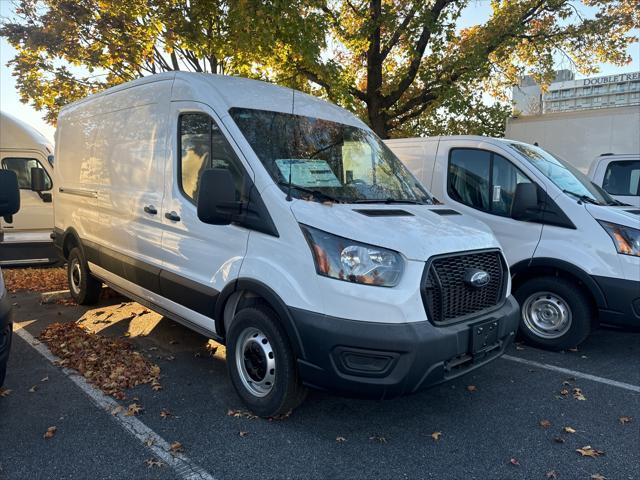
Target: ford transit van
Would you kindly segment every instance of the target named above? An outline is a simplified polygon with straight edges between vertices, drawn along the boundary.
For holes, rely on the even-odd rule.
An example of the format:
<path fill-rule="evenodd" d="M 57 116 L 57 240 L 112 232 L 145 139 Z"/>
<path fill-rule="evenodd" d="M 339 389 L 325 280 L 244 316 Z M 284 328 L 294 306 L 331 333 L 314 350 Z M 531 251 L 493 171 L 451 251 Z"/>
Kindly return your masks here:
<path fill-rule="evenodd" d="M 52 192 L 53 147 L 45 137 L 33 128 L 20 120 L 4 112 L 0 112 L 0 169 L 13 171 L 17 175 L 21 200 L 21 211 L 13 217 L 13 223 L 9 224 L 0 220 L 0 265 L 51 264 L 60 260 L 52 242 L 53 220 Z M 39 189 L 34 188 L 34 180 L 38 181 L 41 175 L 45 185 Z M 31 174 L 35 171 L 37 179 Z"/>
<path fill-rule="evenodd" d="M 436 196 L 457 212 L 473 216 L 490 227 L 502 245 L 511 269 L 514 293 L 522 308 L 520 330 L 524 337 L 537 346 L 554 349 L 574 348 L 589 335 L 593 323 L 599 322 L 627 326 L 640 326 L 640 209 L 616 201 L 570 164 L 537 146 L 506 139 L 467 136 L 391 140 L 386 142 L 393 151 Z"/>
<path fill-rule="evenodd" d="M 12 308 L 10 300 L 5 287 L 1 267 L 0 270 L 0 388 L 3 385 L 5 378 L 12 337 L 12 317 L 11 319 Z M 13 171 L 0 170 L 0 216 L 6 224 L 12 223 L 14 214 L 17 213 L 20 207 L 20 198 L 17 175 Z"/>
<path fill-rule="evenodd" d="M 517 331 L 518 306 L 510 294 L 510 273 L 498 243 L 488 228 L 468 215 L 453 215 L 450 209 L 434 203 L 430 194 L 364 123 L 346 111 L 306 94 L 257 81 L 216 75 L 173 72 L 134 80 L 63 108 L 58 119 L 54 180 L 55 242 L 67 260 L 71 294 L 82 305 L 96 301 L 102 281 L 140 303 L 226 345 L 227 363 L 233 387 L 256 414 L 268 417 L 286 412 L 302 401 L 307 386 L 353 394 L 384 398 L 410 393 L 468 372 L 500 356 Z"/>

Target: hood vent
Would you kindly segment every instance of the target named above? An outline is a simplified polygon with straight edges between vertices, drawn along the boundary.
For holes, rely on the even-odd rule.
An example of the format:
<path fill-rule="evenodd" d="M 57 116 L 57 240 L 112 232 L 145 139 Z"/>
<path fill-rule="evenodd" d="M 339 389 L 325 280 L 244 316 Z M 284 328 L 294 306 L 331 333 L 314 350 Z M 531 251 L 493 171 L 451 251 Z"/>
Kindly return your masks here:
<path fill-rule="evenodd" d="M 432 210 L 429 210 L 434 213 L 442 216 L 453 215 L 461 215 L 461 213 L 452 209 L 436 209 Z"/>
<path fill-rule="evenodd" d="M 631 213 L 636 215 L 640 215 L 640 210 L 625 210 L 626 212 Z"/>
<path fill-rule="evenodd" d="M 399 209 L 354 209 L 354 211 L 363 215 L 371 217 L 388 217 L 409 216 L 413 216 L 413 214 L 407 211 Z"/>

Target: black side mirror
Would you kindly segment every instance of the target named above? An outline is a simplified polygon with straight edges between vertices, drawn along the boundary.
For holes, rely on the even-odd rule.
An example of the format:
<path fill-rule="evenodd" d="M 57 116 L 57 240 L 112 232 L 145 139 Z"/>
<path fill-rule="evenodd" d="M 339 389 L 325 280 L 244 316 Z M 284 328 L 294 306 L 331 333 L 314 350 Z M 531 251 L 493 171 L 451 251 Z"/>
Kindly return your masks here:
<path fill-rule="evenodd" d="M 529 220 L 532 216 L 538 207 L 538 186 L 534 183 L 519 183 L 516 187 L 511 210 L 511 218 L 518 220 Z"/>
<path fill-rule="evenodd" d="M 41 192 L 46 190 L 46 186 L 45 173 L 44 169 L 37 167 L 31 167 L 31 190 L 35 192 Z"/>
<path fill-rule="evenodd" d="M 236 201 L 236 187 L 231 172 L 226 169 L 216 168 L 205 170 L 200 177 L 200 181 L 197 205 L 197 209 L 198 217 L 202 222 L 215 225 L 227 225 L 239 218 L 243 208 L 243 203 Z"/>
<path fill-rule="evenodd" d="M 2 215 L 7 223 L 11 223 L 13 214 L 17 213 L 20 207 L 20 194 L 17 176 L 15 172 L 8 170 L 0 170 L 0 217 Z"/>

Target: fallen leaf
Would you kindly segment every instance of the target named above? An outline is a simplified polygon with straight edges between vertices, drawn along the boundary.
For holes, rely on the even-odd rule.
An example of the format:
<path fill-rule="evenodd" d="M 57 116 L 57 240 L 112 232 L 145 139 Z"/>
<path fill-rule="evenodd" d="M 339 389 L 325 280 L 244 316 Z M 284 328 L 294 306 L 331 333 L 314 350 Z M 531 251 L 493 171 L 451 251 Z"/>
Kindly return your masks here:
<path fill-rule="evenodd" d="M 164 419 L 168 418 L 172 416 L 172 414 L 168 409 L 164 409 L 160 411 L 160 417 Z"/>
<path fill-rule="evenodd" d="M 45 382 L 49 381 L 49 377 L 47 376 L 43 378 L 39 381 L 41 382 Z"/>
<path fill-rule="evenodd" d="M 437 431 L 431 434 L 432 439 L 435 441 L 439 441 L 440 438 L 443 432 Z"/>
<path fill-rule="evenodd" d="M 565 397 L 569 395 L 569 390 L 565 388 L 561 389 L 559 393 L 563 396 Z"/>
<path fill-rule="evenodd" d="M 163 467 L 164 463 L 158 459 L 152 458 L 150 459 L 145 460 L 145 464 L 146 464 L 148 468 L 156 468 Z"/>
<path fill-rule="evenodd" d="M 119 405 L 118 404 L 111 412 L 111 414 L 115 416 L 116 415 L 124 411 L 125 410 L 123 406 Z"/>
<path fill-rule="evenodd" d="M 387 443 L 387 439 L 385 437 L 376 435 L 373 435 L 369 437 L 369 440 L 374 442 L 382 444 Z"/>
<path fill-rule="evenodd" d="M 569 426 L 565 426 L 563 429 L 564 432 L 567 433 L 573 434 L 576 433 L 576 430 Z"/>
<path fill-rule="evenodd" d="M 565 439 L 559 436 L 557 436 L 552 440 L 556 443 L 561 443 L 559 444 L 565 443 Z"/>
<path fill-rule="evenodd" d="M 343 443 L 347 441 L 347 439 L 346 438 L 341 436 L 337 436 L 336 438 L 336 442 L 339 443 Z"/>
<path fill-rule="evenodd" d="M 269 417 L 268 420 L 271 421 L 280 421 L 288 419 L 291 415 L 292 414 L 292 410 L 290 410 L 286 412 L 286 413 L 274 416 L 275 417 Z"/>
<path fill-rule="evenodd" d="M 518 466 L 520 465 L 519 461 L 515 458 L 511 458 L 509 462 L 511 465 Z"/>
<path fill-rule="evenodd" d="M 148 447 L 150 447 L 154 445 L 155 444 L 155 440 L 151 437 L 148 437 L 145 441 L 145 445 Z"/>
<path fill-rule="evenodd" d="M 575 353 L 578 352 L 578 348 L 576 347 L 572 347 L 574 348 L 569 348 L 568 351 L 571 352 Z"/>
<path fill-rule="evenodd" d="M 11 292 L 25 291 L 46 292 L 64 290 L 68 288 L 66 268 L 22 268 L 18 269 L 4 270 L 4 278 L 7 290 Z"/>
<path fill-rule="evenodd" d="M 175 345 L 179 343 L 177 340 L 170 340 L 169 343 L 171 345 Z"/>
<path fill-rule="evenodd" d="M 590 478 L 592 480 L 607 480 L 605 476 L 601 474 L 597 473 L 596 474 L 592 474 Z"/>
<path fill-rule="evenodd" d="M 53 437 L 55 434 L 57 430 L 57 428 L 56 426 L 52 426 L 47 429 L 43 436 L 45 439 L 49 439 Z"/>
<path fill-rule="evenodd" d="M 0 397 L 5 397 L 9 396 L 12 392 L 12 390 L 10 389 L 0 388 Z"/>
<path fill-rule="evenodd" d="M 620 424 L 624 425 L 628 423 L 631 423 L 633 419 L 633 417 L 627 416 L 620 416 L 619 419 Z"/>
<path fill-rule="evenodd" d="M 588 445 L 581 448 L 575 450 L 579 453 L 583 456 L 586 456 L 594 458 L 604 455 L 604 452 L 593 448 Z"/>
<path fill-rule="evenodd" d="M 240 431 L 239 434 L 239 436 L 243 438 L 249 435 L 249 432 L 247 431 Z"/>
<path fill-rule="evenodd" d="M 172 453 L 177 453 L 185 451 L 181 443 L 176 441 L 176 442 L 171 443 L 169 451 Z"/>
<path fill-rule="evenodd" d="M 137 403 L 133 403 L 128 406 L 127 411 L 124 416 L 135 416 L 139 414 L 143 411 L 143 407 Z"/>
<path fill-rule="evenodd" d="M 242 410 L 237 410 L 229 409 L 227 413 L 227 416 L 231 416 L 237 418 L 257 419 L 258 417 L 250 412 Z"/>
<path fill-rule="evenodd" d="M 580 388 L 573 388 L 573 397 L 574 399 L 583 401 L 587 399 L 586 398 Z"/>
<path fill-rule="evenodd" d="M 477 392 L 479 388 L 474 385 L 467 385 L 467 391 L 470 392 Z"/>
<path fill-rule="evenodd" d="M 29 390 L 30 393 L 34 393 L 38 390 L 38 386 L 37 385 L 33 385 Z"/>
<path fill-rule="evenodd" d="M 551 422 L 549 420 L 543 419 L 544 420 L 540 420 L 539 423 L 540 426 L 545 429 L 549 428 L 551 426 Z"/>
<path fill-rule="evenodd" d="M 166 357 L 165 356 L 165 360 L 170 361 L 174 361 L 176 357 L 172 355 L 170 355 Z"/>
<path fill-rule="evenodd" d="M 159 391 L 163 390 L 163 388 L 161 384 L 156 382 L 153 382 L 151 386 L 152 390 L 155 391 Z"/>
<path fill-rule="evenodd" d="M 546 478 L 549 479 L 556 479 L 558 478 L 558 474 L 557 473 L 555 470 L 551 470 L 546 473 Z"/>

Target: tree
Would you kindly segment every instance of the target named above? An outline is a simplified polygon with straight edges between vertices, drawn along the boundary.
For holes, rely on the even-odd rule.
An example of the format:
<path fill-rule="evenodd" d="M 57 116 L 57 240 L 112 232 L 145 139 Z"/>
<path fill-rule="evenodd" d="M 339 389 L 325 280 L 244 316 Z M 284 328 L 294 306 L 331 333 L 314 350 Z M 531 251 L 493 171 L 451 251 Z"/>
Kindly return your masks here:
<path fill-rule="evenodd" d="M 17 0 L 16 4 L 16 18 L 3 22 L 0 32 L 17 50 L 17 56 L 9 62 L 14 72 L 22 102 L 31 102 L 37 110 L 46 110 L 47 120 L 54 124 L 61 106 L 90 94 L 138 77 L 164 71 L 180 70 L 260 76 L 263 69 L 299 55 L 318 57 L 324 45 L 322 16 L 300 0 L 272 0 L 268 2 L 257 0 Z M 314 26 L 313 30 L 306 28 L 307 22 Z"/>
<path fill-rule="evenodd" d="M 459 30 L 455 27 L 468 1 L 440 0 L 327 0 L 318 4 L 330 28 L 331 54 L 313 58 L 302 57 L 309 62 L 295 65 L 297 72 L 321 87 L 328 97 L 357 111 L 381 137 L 432 132 L 433 120 L 438 117 L 447 122 L 461 114 L 471 116 L 474 129 L 483 133 L 481 117 L 488 115 L 492 124 L 503 122 L 509 110 L 499 106 L 480 106 L 477 94 L 485 88 L 504 99 L 507 87 L 517 84 L 518 78 L 529 69 L 542 84 L 553 78 L 554 57 L 561 54 L 572 60 L 576 69 L 584 73 L 594 73 L 599 61 L 622 65 L 629 61 L 626 48 L 635 38 L 628 33 L 639 24 L 637 0 L 491 0 L 492 15 L 486 23 Z M 595 8 L 596 14 L 589 17 L 580 13 L 583 7 Z M 441 122 L 435 130 L 444 130 Z"/>
<path fill-rule="evenodd" d="M 61 105 L 92 92 L 152 72 L 181 69 L 237 74 L 269 80 L 324 96 L 358 114 L 382 137 L 442 133 L 472 133 L 499 134 L 510 109 L 503 103 L 485 104 L 482 94 L 486 90 L 505 102 L 508 89 L 525 72 L 532 73 L 540 83 L 551 82 L 556 56 L 565 55 L 581 73 L 595 73 L 597 63 L 606 62 L 622 65 L 629 61 L 625 48 L 636 39 L 628 32 L 639 23 L 636 0 L 491 0 L 492 15 L 486 23 L 459 29 L 460 16 L 470 0 L 18 0 L 19 19 L 5 22 L 0 31 L 19 52 L 11 62 L 23 100 L 47 111 L 47 118 L 53 122 Z M 591 15 L 580 13 L 587 6 Z"/>

